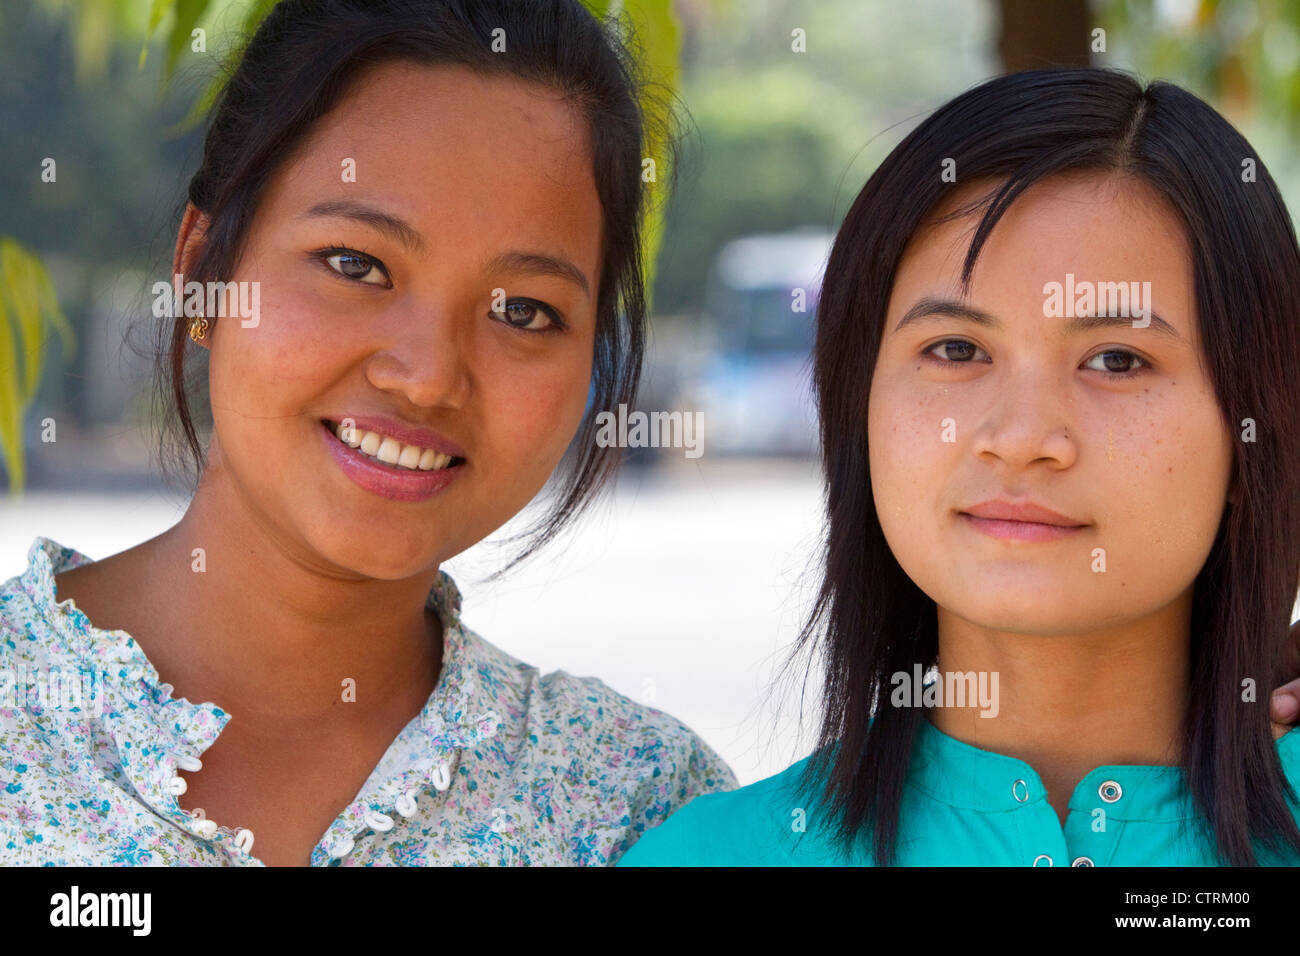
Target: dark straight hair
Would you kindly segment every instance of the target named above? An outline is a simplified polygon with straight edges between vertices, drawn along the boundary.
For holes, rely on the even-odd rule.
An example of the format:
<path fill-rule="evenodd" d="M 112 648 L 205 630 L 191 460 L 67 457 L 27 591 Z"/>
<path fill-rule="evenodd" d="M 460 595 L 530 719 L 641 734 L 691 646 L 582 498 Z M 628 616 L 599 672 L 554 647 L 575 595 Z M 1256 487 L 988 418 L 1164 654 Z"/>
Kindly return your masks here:
<path fill-rule="evenodd" d="M 818 743 L 804 782 L 819 789 L 822 809 L 831 809 L 838 846 L 845 851 L 870 832 L 876 862 L 893 863 L 904 781 L 920 719 L 919 709 L 889 707 L 889 674 L 937 664 L 938 640 L 935 603 L 906 576 L 884 538 L 872 494 L 868 450 L 868 400 L 893 282 L 905 245 L 958 185 L 942 180 L 945 161 L 952 160 L 962 183 L 988 178 L 997 184 L 975 209 L 985 209 L 964 259 L 962 282 L 967 287 L 982 246 L 1003 213 L 1027 187 L 1054 174 L 1080 170 L 1124 174 L 1154 187 L 1180 216 L 1190 244 L 1197 318 L 1206 364 L 1225 423 L 1235 436 L 1247 417 L 1258 423 L 1256 441 L 1235 448 L 1232 480 L 1241 501 L 1227 506 L 1209 557 L 1195 579 L 1190 643 L 1191 684 L 1182 742 L 1189 788 L 1222 858 L 1235 866 L 1257 862 L 1252 840 L 1300 851 L 1300 833 L 1284 800 L 1294 797 L 1277 759 L 1267 707 L 1268 693 L 1279 681 L 1300 568 L 1300 334 L 1300 252 L 1287 210 L 1271 177 L 1249 143 L 1211 107 L 1175 85 L 1156 81 L 1144 87 L 1125 73 L 1095 68 L 1060 68 L 1019 73 L 987 81 L 944 105 L 905 138 L 872 175 L 850 208 L 829 257 L 818 311 L 814 374 L 819 409 L 828 520 L 822 586 L 795 653 L 817 648 L 823 659 L 823 711 Z M 1242 705 L 1242 681 L 1249 676 L 1263 691 L 1258 705 Z"/>
<path fill-rule="evenodd" d="M 337 104 L 364 69 L 387 61 L 407 61 L 429 66 L 460 65 L 491 75 L 506 75 L 553 88 L 577 107 L 589 127 L 594 179 L 604 215 L 591 390 L 587 411 L 555 479 L 557 505 L 520 537 L 534 535 L 531 544 L 511 562 L 511 566 L 540 548 L 590 503 L 619 466 L 621 449 L 601 447 L 595 440 L 597 414 L 634 403 L 645 347 L 646 308 L 640 232 L 645 210 L 641 173 L 649 136 L 671 154 L 675 148 L 670 95 L 644 80 L 618 30 L 630 35 L 625 23 L 597 21 L 577 0 L 283 0 L 271 10 L 241 54 L 212 112 L 199 168 L 190 181 L 187 198 L 211 220 L 204 246 L 187 281 L 226 281 L 237 264 L 267 182 L 303 142 L 315 123 Z M 180 462 L 198 478 L 205 460 L 191 413 L 187 320 L 161 324 L 154 350 L 162 407 L 162 462 Z M 649 122 L 640 105 L 652 96 L 661 106 L 662 121 Z M 505 53 L 493 51 L 494 38 L 505 36 Z M 675 163 L 668 162 L 665 189 L 675 178 Z"/>

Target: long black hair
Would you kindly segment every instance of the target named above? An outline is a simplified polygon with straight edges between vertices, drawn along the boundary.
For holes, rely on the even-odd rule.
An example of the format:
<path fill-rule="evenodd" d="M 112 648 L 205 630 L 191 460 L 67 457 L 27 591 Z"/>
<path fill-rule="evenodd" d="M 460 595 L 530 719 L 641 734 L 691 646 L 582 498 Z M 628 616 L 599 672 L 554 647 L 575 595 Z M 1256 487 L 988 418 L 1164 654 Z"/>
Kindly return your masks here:
<path fill-rule="evenodd" d="M 983 244 L 1004 212 L 1028 186 L 1054 174 L 1079 170 L 1123 173 L 1154 187 L 1180 215 L 1192 252 L 1197 317 L 1207 370 L 1226 426 L 1236 436 L 1247 417 L 1257 422 L 1256 440 L 1235 449 L 1232 480 L 1241 500 L 1227 507 L 1209 557 L 1195 579 L 1190 642 L 1191 685 L 1182 738 L 1185 771 L 1196 807 L 1213 831 L 1219 855 L 1234 866 L 1256 862 L 1252 840 L 1300 850 L 1300 833 L 1285 801 L 1294 797 L 1277 759 L 1265 697 L 1259 706 L 1242 706 L 1240 681 L 1251 676 L 1266 690 L 1278 684 L 1300 566 L 1300 256 L 1292 223 L 1273 180 L 1249 143 L 1211 107 L 1175 85 L 1157 81 L 1144 87 L 1125 73 L 1095 68 L 1061 68 L 1012 74 L 985 82 L 944 105 L 905 138 L 870 177 L 845 218 L 829 258 L 818 310 L 814 376 L 819 408 L 828 523 L 822 587 L 795 654 L 816 647 L 824 660 L 823 711 L 818 744 L 804 779 L 818 788 L 842 849 L 871 832 L 876 862 L 893 863 L 904 782 L 921 711 L 887 706 L 890 674 L 938 661 L 936 605 L 906 575 L 886 543 L 873 501 L 868 452 L 868 400 L 893 280 L 906 243 L 957 186 L 940 175 L 950 159 L 964 182 L 987 178 L 995 182 L 964 260 L 962 280 L 967 285 Z"/>
<path fill-rule="evenodd" d="M 430 66 L 457 64 L 491 75 L 506 75 L 552 87 L 571 102 L 587 120 L 592 144 L 591 164 L 604 219 L 590 400 L 586 414 L 554 479 L 556 506 L 523 535 L 533 539 L 512 565 L 541 547 L 588 505 L 617 469 L 622 450 L 600 446 L 595 439 L 597 415 L 634 402 L 645 349 L 646 308 L 640 232 L 646 208 L 641 164 L 651 141 L 673 156 L 675 145 L 671 94 L 639 72 L 628 25 L 617 21 L 599 22 L 576 0 L 281 0 L 269 13 L 240 54 L 212 112 L 199 167 L 189 182 L 188 200 L 210 219 L 203 246 L 187 281 L 226 281 L 237 262 L 267 184 L 321 117 L 337 104 L 363 69 L 381 62 L 404 60 Z M 191 412 L 191 393 L 199 377 L 187 369 L 187 357 L 198 350 L 189 344 L 186 319 L 160 324 L 154 350 L 161 403 L 161 457 L 164 468 L 179 462 L 196 482 L 205 459 Z M 662 182 L 666 192 L 676 174 L 671 161 Z M 508 52 L 492 50 L 503 29 Z M 647 117 L 647 101 L 659 107 Z"/>

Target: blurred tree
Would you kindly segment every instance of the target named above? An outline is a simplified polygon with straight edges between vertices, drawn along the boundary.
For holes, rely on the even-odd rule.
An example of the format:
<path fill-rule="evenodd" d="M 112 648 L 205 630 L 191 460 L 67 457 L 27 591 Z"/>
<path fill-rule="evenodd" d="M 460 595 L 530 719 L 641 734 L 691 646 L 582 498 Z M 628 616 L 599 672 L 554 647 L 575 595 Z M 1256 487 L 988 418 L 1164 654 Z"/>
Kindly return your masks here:
<path fill-rule="evenodd" d="M 834 230 L 845 208 L 872 169 L 915 118 L 997 69 L 991 54 L 995 38 L 996 8 L 989 0 L 912 0 L 904 5 L 884 0 L 818 0 L 817 4 L 782 0 L 679 0 L 679 13 L 685 25 L 682 90 L 696 127 L 682 181 L 670 209 L 655 298 L 661 309 L 687 320 L 702 304 L 712 259 L 725 242 L 744 234 L 808 227 Z"/>
<path fill-rule="evenodd" d="M 1097 0 L 1094 12 L 1097 24 L 1107 28 L 1109 42 L 1124 59 L 1140 65 L 1146 77 L 1171 77 L 1215 106 L 1239 127 L 1255 122 L 1280 125 L 1291 139 L 1300 126 L 1300 0 Z"/>
<path fill-rule="evenodd" d="M 1087 0 L 996 0 L 999 11 L 999 29 L 997 50 L 1004 72 L 1010 73 L 1053 65 L 1087 65 L 1089 61 L 1089 39 L 1090 17 Z"/>

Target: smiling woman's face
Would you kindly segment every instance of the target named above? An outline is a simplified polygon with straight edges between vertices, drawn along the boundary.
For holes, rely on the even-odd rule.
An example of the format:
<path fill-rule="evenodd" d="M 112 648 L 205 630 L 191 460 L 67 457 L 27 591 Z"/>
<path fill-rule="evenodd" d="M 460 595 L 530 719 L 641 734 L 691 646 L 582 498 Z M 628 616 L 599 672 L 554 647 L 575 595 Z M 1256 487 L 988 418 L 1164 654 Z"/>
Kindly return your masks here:
<path fill-rule="evenodd" d="M 873 496 L 886 540 L 906 573 L 941 609 L 982 627 L 1028 634 L 1078 633 L 1136 620 L 1184 596 L 1208 556 L 1226 503 L 1233 444 L 1200 361 L 1190 254 L 1181 224 L 1151 188 L 1130 179 L 1073 174 L 1042 181 L 1026 191 L 1004 215 L 981 252 L 966 299 L 960 295 L 960 270 L 977 216 L 928 227 L 912 240 L 896 275 L 869 399 L 869 452 Z M 1150 282 L 1150 309 L 1171 328 L 1135 328 L 1132 320 L 1071 332 L 1072 314 L 1045 316 L 1045 285 L 1070 281 L 1075 283 Z M 983 502 L 1034 503 L 1065 516 L 1073 530 L 973 518 L 964 513 Z M 985 194 L 989 183 L 970 184 L 942 213 Z M 935 302 L 916 308 L 924 299 L 955 303 L 987 317 L 983 324 Z"/>
<path fill-rule="evenodd" d="M 211 343 L 210 385 L 215 429 L 210 461 L 274 538 L 316 562 L 379 578 L 398 579 L 426 570 L 484 538 L 524 507 L 555 468 L 582 418 L 591 376 L 602 221 L 584 118 L 549 88 L 458 68 L 389 63 L 365 74 L 270 181 L 233 280 L 260 282 L 260 321 L 245 329 L 237 318 L 218 319 Z M 328 437 L 322 422 L 370 416 L 434 432 L 463 458 L 449 484 L 421 500 L 402 500 L 370 490 L 350 477 L 359 456 Z M 402 220 L 410 231 L 376 227 L 373 213 Z M 340 466 L 339 453 L 354 456 L 351 467 Z M 347 212 L 370 214 L 371 224 Z"/>

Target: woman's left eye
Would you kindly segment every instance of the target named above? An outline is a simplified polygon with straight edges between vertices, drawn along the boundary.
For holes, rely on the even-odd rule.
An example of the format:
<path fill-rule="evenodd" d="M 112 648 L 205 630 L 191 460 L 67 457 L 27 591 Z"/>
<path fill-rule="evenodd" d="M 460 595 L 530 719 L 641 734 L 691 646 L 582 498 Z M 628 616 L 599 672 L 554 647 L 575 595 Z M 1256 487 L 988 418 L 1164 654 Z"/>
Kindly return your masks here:
<path fill-rule="evenodd" d="M 315 258 L 325 263 L 326 267 L 343 279 L 384 287 L 391 287 L 391 281 L 384 266 L 378 259 L 353 249 L 335 246 L 312 253 Z"/>
<path fill-rule="evenodd" d="M 527 331 L 557 331 L 565 327 L 557 312 L 551 307 L 539 301 L 530 299 L 513 299 L 506 302 L 503 310 L 490 312 L 491 317 L 512 327 Z"/>
<path fill-rule="evenodd" d="M 1129 350 L 1121 349 L 1108 349 L 1092 357 L 1088 362 L 1115 357 L 1115 362 L 1102 361 L 1104 367 L 1098 368 L 1091 366 L 1094 370 L 1104 372 L 1115 377 L 1127 377 L 1135 375 L 1150 365 L 1144 359 Z M 1113 365 L 1130 365 L 1137 363 L 1136 367 L 1123 368 L 1113 367 Z"/>

